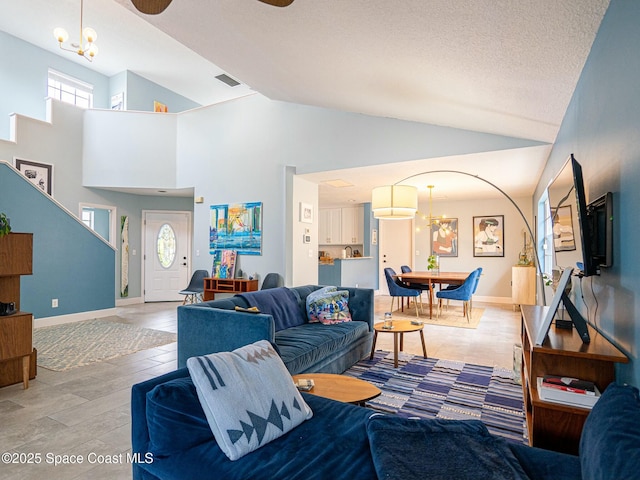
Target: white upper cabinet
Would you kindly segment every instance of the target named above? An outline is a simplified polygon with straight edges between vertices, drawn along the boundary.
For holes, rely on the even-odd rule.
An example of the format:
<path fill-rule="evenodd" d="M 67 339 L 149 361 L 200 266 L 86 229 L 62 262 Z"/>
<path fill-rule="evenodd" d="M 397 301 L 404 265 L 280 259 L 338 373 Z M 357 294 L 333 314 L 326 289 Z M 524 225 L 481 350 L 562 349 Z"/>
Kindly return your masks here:
<path fill-rule="evenodd" d="M 360 206 L 341 208 L 341 243 L 346 245 L 363 244 L 364 224 L 364 208 L 361 204 Z"/>
<path fill-rule="evenodd" d="M 321 208 L 319 211 L 318 238 L 318 244 L 322 245 L 335 244 L 341 244 L 342 239 L 341 234 L 341 208 Z"/>

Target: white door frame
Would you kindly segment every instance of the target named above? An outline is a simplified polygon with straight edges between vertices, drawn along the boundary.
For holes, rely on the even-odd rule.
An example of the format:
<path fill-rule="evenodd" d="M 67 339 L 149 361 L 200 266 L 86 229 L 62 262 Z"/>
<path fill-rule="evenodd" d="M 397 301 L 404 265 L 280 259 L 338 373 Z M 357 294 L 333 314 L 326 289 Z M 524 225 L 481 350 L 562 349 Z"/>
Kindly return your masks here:
<path fill-rule="evenodd" d="M 186 214 L 188 218 L 187 234 L 188 238 L 187 245 L 187 269 L 190 273 L 188 276 L 188 282 L 191 278 L 192 253 L 193 237 L 193 213 L 190 211 L 164 210 L 142 210 L 141 233 L 141 245 L 142 255 L 140 255 L 141 269 L 141 287 L 140 291 L 142 300 L 144 304 L 145 292 L 145 281 L 146 277 L 145 266 L 145 258 L 147 254 L 146 249 L 146 220 L 147 214 Z"/>

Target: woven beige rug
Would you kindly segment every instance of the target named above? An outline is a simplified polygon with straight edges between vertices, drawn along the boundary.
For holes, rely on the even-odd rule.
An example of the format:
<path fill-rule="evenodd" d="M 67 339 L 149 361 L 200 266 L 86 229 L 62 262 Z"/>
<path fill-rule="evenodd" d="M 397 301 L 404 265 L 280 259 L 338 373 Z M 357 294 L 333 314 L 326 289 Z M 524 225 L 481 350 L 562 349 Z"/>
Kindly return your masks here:
<path fill-rule="evenodd" d="M 108 319 L 118 317 L 108 317 L 104 318 L 70 323 L 46 327 L 35 328 L 33 334 L 33 344 L 37 351 L 37 366 L 56 371 L 63 371 L 82 366 L 111 359 L 143 350 L 167 344 L 176 341 L 176 334 L 168 332 L 139 327 L 115 321 Z"/>
<path fill-rule="evenodd" d="M 443 307 L 442 313 L 438 319 L 437 314 L 437 305 L 433 306 L 433 318 L 429 318 L 429 306 L 428 302 L 423 302 L 423 310 L 419 316 L 419 320 L 426 324 L 457 327 L 473 329 L 477 328 L 484 313 L 484 308 L 473 307 L 469 323 L 464 315 L 460 301 L 456 306 L 453 301 L 448 308 Z M 405 305 L 403 313 L 400 309 L 392 311 L 393 319 L 412 320 L 416 320 L 415 306 L 412 301 L 410 308 Z"/>

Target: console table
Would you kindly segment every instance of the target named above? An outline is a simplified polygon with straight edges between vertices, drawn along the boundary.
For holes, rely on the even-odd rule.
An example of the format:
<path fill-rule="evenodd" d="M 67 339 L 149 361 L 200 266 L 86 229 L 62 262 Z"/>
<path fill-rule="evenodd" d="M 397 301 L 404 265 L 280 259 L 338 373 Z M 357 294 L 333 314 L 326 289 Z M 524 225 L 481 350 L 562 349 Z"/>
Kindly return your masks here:
<path fill-rule="evenodd" d="M 601 392 L 615 379 L 614 363 L 628 363 L 628 357 L 589 325 L 591 340 L 590 344 L 584 344 L 575 329 L 557 329 L 553 324 L 542 346 L 535 345 L 535 338 L 549 308 L 540 306 L 522 305 L 522 351 L 523 355 L 522 376 L 522 384 L 529 440 L 531 446 L 578 455 L 578 446 L 584 423 L 590 409 L 542 401 L 537 392 L 537 378 L 547 374 L 573 377 L 594 382 Z"/>
<path fill-rule="evenodd" d="M 203 300 L 206 301 L 215 299 L 215 293 L 230 293 L 230 294 L 254 291 L 258 291 L 258 280 L 256 279 L 251 280 L 245 279 L 215 278 L 204 278 L 204 285 Z"/>
<path fill-rule="evenodd" d="M 31 313 L 20 311 L 20 275 L 32 275 L 32 261 L 33 239 L 32 234 L 20 233 L 11 233 L 0 238 L 0 301 L 7 303 L 11 302 L 15 303 L 17 312 L 11 315 L 0 316 L 0 387 L 22 382 L 23 388 L 27 389 L 29 380 L 36 377 L 36 350 L 32 348 L 33 317 Z"/>

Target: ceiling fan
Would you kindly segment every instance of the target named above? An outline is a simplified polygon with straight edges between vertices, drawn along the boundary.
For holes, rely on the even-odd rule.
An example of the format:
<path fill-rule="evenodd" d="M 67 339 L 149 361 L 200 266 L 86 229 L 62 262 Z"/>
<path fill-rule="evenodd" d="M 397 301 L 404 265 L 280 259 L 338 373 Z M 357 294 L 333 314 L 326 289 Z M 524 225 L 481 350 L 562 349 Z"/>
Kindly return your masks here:
<path fill-rule="evenodd" d="M 161 13 L 168 7 L 172 0 L 132 0 L 133 5 L 142 13 L 152 15 Z M 257 0 L 267 4 L 278 7 L 285 7 L 291 4 L 295 0 Z"/>

